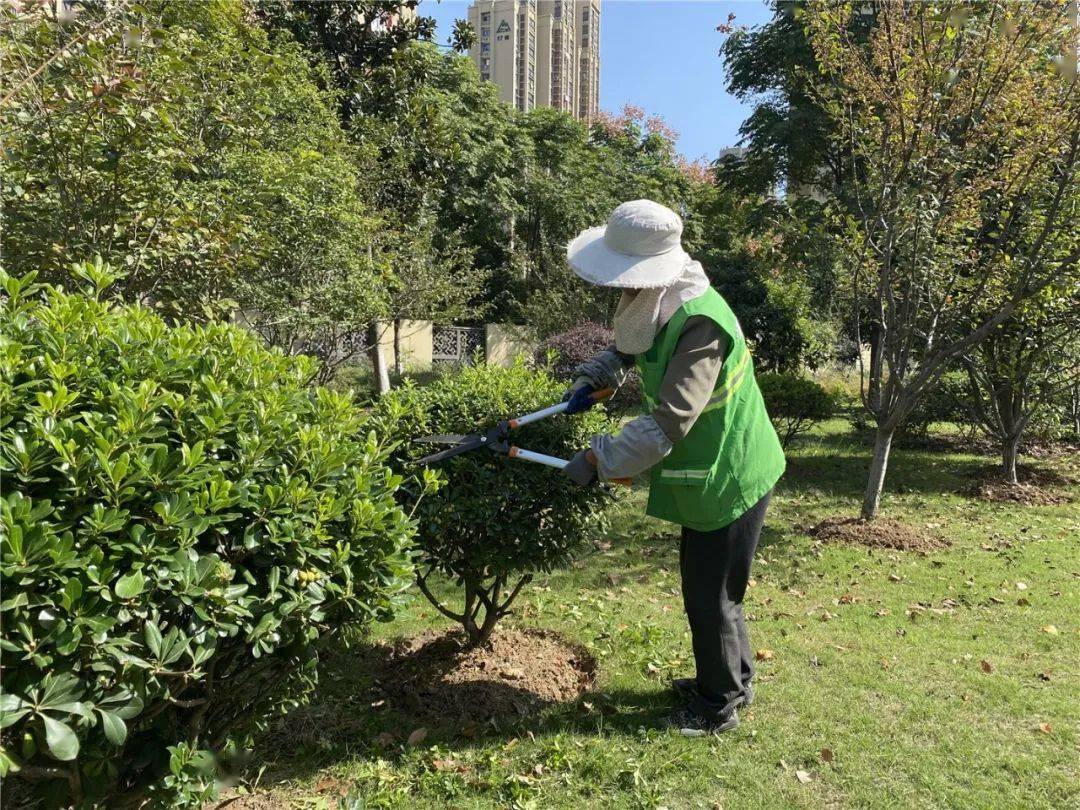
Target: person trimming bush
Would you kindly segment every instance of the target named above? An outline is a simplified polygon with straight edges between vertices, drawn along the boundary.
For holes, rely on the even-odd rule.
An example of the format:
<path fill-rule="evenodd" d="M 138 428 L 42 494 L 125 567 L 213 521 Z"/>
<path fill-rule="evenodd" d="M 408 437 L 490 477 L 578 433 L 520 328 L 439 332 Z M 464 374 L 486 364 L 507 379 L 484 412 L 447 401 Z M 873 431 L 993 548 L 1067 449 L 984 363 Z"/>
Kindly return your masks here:
<path fill-rule="evenodd" d="M 686 733 L 721 732 L 738 726 L 737 707 L 751 703 L 754 668 L 742 606 L 754 554 L 773 487 L 785 469 L 784 455 L 755 380 L 753 364 L 737 318 L 722 297 L 710 285 L 702 269 L 681 247 L 682 221 L 672 210 L 647 199 L 618 205 L 605 225 L 583 231 L 567 246 L 568 261 L 576 273 L 588 283 L 623 291 L 613 321 L 615 344 L 577 367 L 575 383 L 566 394 L 572 414 L 590 408 L 593 402 L 587 395 L 596 389 L 620 386 L 631 364 L 640 371 L 646 414 L 628 423 L 618 434 L 594 434 L 588 448 L 577 453 L 563 473 L 581 486 L 651 471 L 647 514 L 682 526 L 680 561 L 684 604 L 691 629 L 697 677 L 677 679 L 673 685 L 688 698 L 687 706 L 672 717 L 670 724 Z"/>

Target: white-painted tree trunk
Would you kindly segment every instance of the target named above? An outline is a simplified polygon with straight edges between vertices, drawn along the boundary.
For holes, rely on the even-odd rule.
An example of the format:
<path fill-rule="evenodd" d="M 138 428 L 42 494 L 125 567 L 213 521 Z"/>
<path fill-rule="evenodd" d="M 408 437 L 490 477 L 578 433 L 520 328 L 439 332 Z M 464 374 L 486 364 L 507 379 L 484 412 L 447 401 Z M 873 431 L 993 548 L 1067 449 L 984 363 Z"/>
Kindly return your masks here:
<path fill-rule="evenodd" d="M 886 429 L 879 426 L 875 436 L 874 448 L 864 498 L 861 515 L 864 520 L 872 520 L 878 516 L 881 498 L 894 429 Z"/>

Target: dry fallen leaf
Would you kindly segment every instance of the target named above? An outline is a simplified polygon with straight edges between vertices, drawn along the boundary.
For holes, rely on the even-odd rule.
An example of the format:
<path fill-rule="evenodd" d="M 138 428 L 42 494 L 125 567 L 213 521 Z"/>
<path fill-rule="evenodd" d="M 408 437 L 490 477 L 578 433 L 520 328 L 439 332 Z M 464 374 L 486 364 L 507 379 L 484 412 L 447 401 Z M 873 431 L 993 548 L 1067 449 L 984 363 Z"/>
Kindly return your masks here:
<path fill-rule="evenodd" d="M 343 795 L 347 790 L 341 781 L 332 777 L 326 777 L 319 781 L 315 786 L 316 793 L 323 793 L 332 791 Z"/>
<path fill-rule="evenodd" d="M 384 731 L 376 736 L 375 741 L 378 746 L 384 748 L 393 744 L 396 738 L 393 733 Z"/>
<path fill-rule="evenodd" d="M 1024 597 L 1020 597 L 1016 603 L 1019 606 L 1030 606 L 1030 601 Z"/>
<path fill-rule="evenodd" d="M 407 738 L 407 744 L 411 746 L 420 744 L 422 742 L 426 739 L 428 732 L 426 728 L 422 727 L 413 731 Z"/>
<path fill-rule="evenodd" d="M 1041 628 L 1042 632 L 1046 633 L 1050 635 L 1058 635 L 1058 629 L 1053 625 L 1048 625 Z"/>
<path fill-rule="evenodd" d="M 1028 586 L 1023 582 L 1016 582 L 1015 585 L 1016 589 L 1022 591 L 1026 590 Z"/>
<path fill-rule="evenodd" d="M 803 784 L 807 784 L 811 782 L 813 778 L 811 774 L 806 771 L 802 770 L 796 770 L 795 775 L 799 782 Z"/>
<path fill-rule="evenodd" d="M 902 579 L 902 577 L 894 573 L 890 573 L 888 579 L 892 582 L 900 582 Z"/>
<path fill-rule="evenodd" d="M 830 763 L 833 761 L 834 757 L 833 753 L 830 749 L 826 748 L 821 748 L 820 755 L 823 762 Z"/>
<path fill-rule="evenodd" d="M 981 660 L 980 667 L 983 673 L 993 673 L 994 669 L 993 665 L 987 660 Z"/>
<path fill-rule="evenodd" d="M 1052 731 L 1052 727 L 1050 723 L 1041 723 L 1038 727 L 1038 731 L 1045 734 L 1050 734 Z"/>
<path fill-rule="evenodd" d="M 774 660 L 774 652 L 769 649 L 758 649 L 755 654 L 755 659 L 759 661 Z"/>
<path fill-rule="evenodd" d="M 459 732 L 461 736 L 468 738 L 472 738 L 476 736 L 477 731 L 477 727 L 475 723 L 469 723 L 461 728 Z"/>
<path fill-rule="evenodd" d="M 465 767 L 458 761 L 451 758 L 445 759 L 434 759 L 432 762 L 434 769 L 441 772 L 448 771 L 456 771 L 460 772 L 465 770 Z"/>

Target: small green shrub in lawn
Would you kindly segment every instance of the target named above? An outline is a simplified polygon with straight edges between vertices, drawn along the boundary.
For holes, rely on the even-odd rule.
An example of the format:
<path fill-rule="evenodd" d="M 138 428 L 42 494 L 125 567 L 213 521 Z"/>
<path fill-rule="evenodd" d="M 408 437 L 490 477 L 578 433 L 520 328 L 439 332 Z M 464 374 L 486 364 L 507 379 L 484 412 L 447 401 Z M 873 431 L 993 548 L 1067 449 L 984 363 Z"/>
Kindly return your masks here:
<path fill-rule="evenodd" d="M 757 381 L 762 393 L 768 413 L 778 433 L 785 449 L 793 438 L 810 430 L 814 425 L 831 417 L 836 406 L 836 396 L 815 381 L 792 373 L 767 372 L 757 375 Z"/>
<path fill-rule="evenodd" d="M 423 496 L 416 509 L 418 562 L 417 583 L 437 608 L 463 625 L 472 644 L 484 643 L 532 572 L 549 570 L 570 560 L 614 496 L 608 487 L 579 487 L 552 468 L 477 450 L 439 463 L 446 484 L 436 493 Z M 510 369 L 479 365 L 439 379 L 424 387 L 407 386 L 383 396 L 378 405 L 378 419 L 403 440 L 432 434 L 483 432 L 501 420 L 523 415 L 560 401 L 565 384 L 519 363 Z M 512 444 L 566 459 L 587 446 L 590 436 L 616 427 L 599 409 L 573 416 L 559 415 L 511 432 Z M 437 602 L 425 579 L 435 570 L 443 573 L 463 589 L 463 607 L 459 613 Z M 405 442 L 399 456 L 403 463 L 435 451 L 437 446 Z"/>
<path fill-rule="evenodd" d="M 938 423 L 950 423 L 956 425 L 969 436 L 973 436 L 977 429 L 974 411 L 975 407 L 969 379 L 963 371 L 951 371 L 942 375 L 938 381 L 928 388 L 919 399 L 914 408 L 905 418 L 898 430 L 901 437 L 912 438 L 925 438 L 929 433 L 931 425 Z"/>
<path fill-rule="evenodd" d="M 345 624 L 386 617 L 410 570 L 404 552 L 413 528 L 393 495 L 401 480 L 385 465 L 386 453 L 347 396 L 306 385 L 314 370 L 308 358 L 287 358 L 242 329 L 221 324 L 170 327 L 148 309 L 115 304 L 2 275 L 0 335 L 0 472 L 3 476 L 0 554 L 3 669 L 0 768 L 7 780 L 26 779 L 54 805 L 109 804 L 143 798 L 162 806 L 198 805 L 211 789 L 213 757 L 258 721 L 303 699 L 314 686 L 316 649 Z M 91 265 L 76 271 L 103 287 L 108 269 Z"/>

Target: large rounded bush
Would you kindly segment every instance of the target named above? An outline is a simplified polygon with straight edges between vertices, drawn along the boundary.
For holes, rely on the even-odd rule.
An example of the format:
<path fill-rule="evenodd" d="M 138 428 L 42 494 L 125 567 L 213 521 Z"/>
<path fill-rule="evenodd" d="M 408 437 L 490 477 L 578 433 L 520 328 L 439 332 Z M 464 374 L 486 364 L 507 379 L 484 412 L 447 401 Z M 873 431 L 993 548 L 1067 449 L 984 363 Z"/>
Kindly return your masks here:
<path fill-rule="evenodd" d="M 3 276 L 0 403 L 3 601 L 2 764 L 7 776 L 29 780 L 59 803 L 105 803 L 148 794 L 164 806 L 198 803 L 211 780 L 210 758 L 258 720 L 301 701 L 315 683 L 315 650 L 345 624 L 385 617 L 410 570 L 403 552 L 413 527 L 393 495 L 400 481 L 385 465 L 385 452 L 347 396 L 308 386 L 313 363 L 269 350 L 248 332 L 228 325 L 170 327 L 150 311 L 42 287 Z M 101 283 L 106 271 L 89 266 L 80 271 Z"/>
<path fill-rule="evenodd" d="M 439 463 L 438 468 L 446 484 L 435 493 L 422 496 L 416 506 L 418 563 L 418 583 L 437 606 L 463 624 L 473 644 L 485 641 L 523 583 L 534 571 L 547 571 L 570 560 L 614 497 L 609 486 L 579 487 L 553 468 L 500 456 L 486 450 L 476 450 Z M 378 405 L 379 420 L 400 436 L 416 438 L 431 434 L 483 432 L 501 420 L 535 411 L 559 401 L 565 386 L 545 372 L 532 371 L 520 362 L 511 368 L 472 366 L 423 387 L 404 387 L 383 396 Z M 615 425 L 599 408 L 576 416 L 559 415 L 511 432 L 511 442 L 530 450 L 567 459 L 586 446 L 594 433 L 614 430 Z M 463 608 L 459 613 L 437 603 L 425 581 L 433 571 L 441 572 L 463 588 Z M 398 452 L 403 465 L 440 448 L 406 441 Z"/>
<path fill-rule="evenodd" d="M 538 365 L 549 365 L 552 374 L 560 381 L 571 382 L 575 367 L 614 344 L 614 333 L 611 328 L 595 322 L 586 322 L 548 338 L 535 353 Z M 636 369 L 631 369 L 624 383 L 613 398 L 607 403 L 607 407 L 621 411 L 641 406 L 641 393 L 640 380 Z"/>

